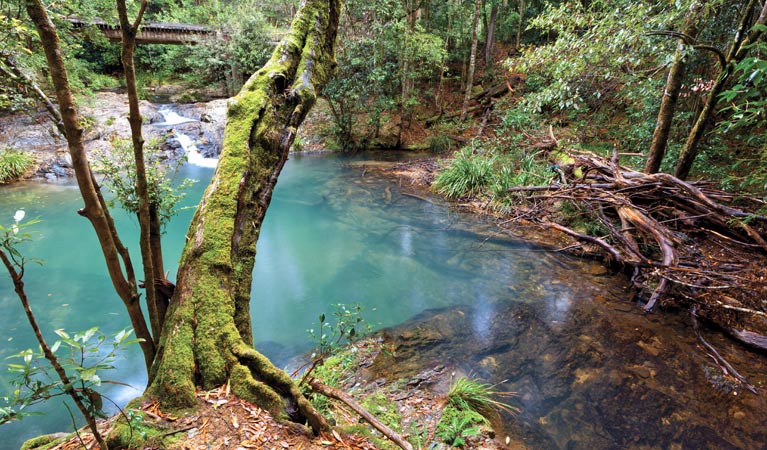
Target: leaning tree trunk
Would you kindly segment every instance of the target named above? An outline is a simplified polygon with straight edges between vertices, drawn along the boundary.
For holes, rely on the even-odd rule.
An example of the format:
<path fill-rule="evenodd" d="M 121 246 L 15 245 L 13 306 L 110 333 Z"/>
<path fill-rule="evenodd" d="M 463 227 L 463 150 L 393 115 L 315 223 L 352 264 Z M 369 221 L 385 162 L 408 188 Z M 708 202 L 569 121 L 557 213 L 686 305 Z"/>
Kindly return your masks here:
<path fill-rule="evenodd" d="M 683 180 L 687 178 L 697 155 L 705 133 L 714 119 L 720 96 L 734 71 L 737 64 L 745 58 L 755 43 L 762 38 L 767 20 L 767 0 L 763 4 L 759 14 L 754 23 L 750 25 L 751 10 L 758 1 L 750 0 L 744 11 L 742 20 L 726 58 L 720 57 L 722 65 L 721 70 L 710 92 L 702 110 L 696 119 L 680 154 L 675 170 L 675 176 Z"/>
<path fill-rule="evenodd" d="M 210 388 L 229 382 L 234 393 L 280 416 L 288 404 L 306 417 L 315 432 L 329 426 L 306 400 L 290 377 L 253 348 L 249 308 L 256 240 L 278 176 L 286 160 L 297 129 L 335 68 L 334 47 L 341 5 L 339 0 L 306 0 L 293 21 L 289 34 L 275 50 L 270 61 L 249 79 L 229 107 L 222 154 L 212 180 L 203 197 L 190 226 L 178 273 L 177 285 L 170 305 L 152 374 L 154 378 L 146 393 L 158 397 L 164 407 L 188 407 L 196 404 L 195 388 Z"/>
<path fill-rule="evenodd" d="M 682 84 L 686 70 L 686 63 L 685 52 L 687 44 L 684 37 L 679 37 L 677 47 L 673 58 L 673 62 L 668 75 L 657 119 L 652 141 L 645 166 L 644 172 L 650 174 L 658 172 L 666 151 L 672 124 Z M 702 2 L 696 1 L 691 6 L 681 32 L 694 40 L 698 32 L 697 22 L 699 13 L 703 6 Z"/>

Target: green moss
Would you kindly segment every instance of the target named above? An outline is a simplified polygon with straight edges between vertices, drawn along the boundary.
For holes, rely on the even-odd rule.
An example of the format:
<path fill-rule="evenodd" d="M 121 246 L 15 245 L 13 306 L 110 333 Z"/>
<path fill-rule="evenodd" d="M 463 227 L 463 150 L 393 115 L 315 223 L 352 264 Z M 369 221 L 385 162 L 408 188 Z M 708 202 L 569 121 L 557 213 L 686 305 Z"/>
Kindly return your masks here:
<path fill-rule="evenodd" d="M 242 321 L 238 311 L 247 305 L 255 246 L 266 206 L 260 201 L 264 188 L 277 173 L 288 149 L 282 147 L 283 131 L 300 123 L 285 91 L 295 85 L 299 68 L 305 68 L 312 77 L 316 69 L 298 57 L 311 58 L 317 63 L 332 56 L 332 47 L 319 37 L 312 38 L 309 32 L 324 34 L 326 29 L 334 30 L 336 24 L 328 24 L 327 2 L 309 1 L 298 13 L 287 38 L 278 46 L 269 62 L 248 80 L 229 108 L 222 153 L 214 178 L 206 191 L 190 227 L 179 270 L 177 290 L 161 340 L 150 393 L 161 398 L 163 408 L 192 406 L 195 402 L 194 383 L 206 389 L 231 381 L 235 393 L 275 413 L 282 411 L 282 398 L 277 392 L 302 399 L 293 381 L 261 355 L 244 345 L 249 337 L 239 334 L 235 320 Z M 324 82 L 330 70 L 323 66 L 317 76 Z"/>
<path fill-rule="evenodd" d="M 128 419 L 121 417 L 115 422 L 113 427 L 106 438 L 107 443 L 110 448 L 131 449 L 158 448 L 167 448 L 174 442 L 180 439 L 179 433 L 173 434 L 168 434 L 170 430 L 164 427 L 157 426 L 152 422 L 145 421 L 145 415 L 143 411 L 131 409 L 127 409 L 126 412 Z"/>
<path fill-rule="evenodd" d="M 390 400 L 382 393 L 378 393 L 362 398 L 360 405 L 369 412 L 394 431 L 398 432 L 401 431 L 401 424 L 402 418 L 397 407 L 396 403 Z"/>
<path fill-rule="evenodd" d="M 23 443 L 20 450 L 45 450 L 54 447 L 69 437 L 60 433 L 55 434 L 51 434 L 39 436 L 28 440 Z"/>
<path fill-rule="evenodd" d="M 232 371 L 232 392 L 239 397 L 248 401 L 270 412 L 273 416 L 278 417 L 284 414 L 282 398 L 269 386 L 253 378 L 248 368 L 242 365 L 236 365 Z"/>

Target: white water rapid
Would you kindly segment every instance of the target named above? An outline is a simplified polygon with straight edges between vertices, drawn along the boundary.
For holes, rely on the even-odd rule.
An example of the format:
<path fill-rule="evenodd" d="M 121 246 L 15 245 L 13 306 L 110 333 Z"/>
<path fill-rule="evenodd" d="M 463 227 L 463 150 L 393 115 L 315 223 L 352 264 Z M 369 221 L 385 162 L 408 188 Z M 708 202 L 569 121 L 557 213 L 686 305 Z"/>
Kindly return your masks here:
<path fill-rule="evenodd" d="M 218 158 L 207 158 L 202 155 L 195 144 L 194 139 L 178 130 L 174 129 L 174 136 L 184 150 L 188 163 L 197 166 L 211 168 L 216 168 L 218 162 Z M 154 125 L 163 126 L 169 126 L 186 123 L 197 122 L 197 120 L 184 117 L 172 110 L 168 106 L 164 106 L 157 111 L 165 118 L 164 122 L 157 123 Z"/>

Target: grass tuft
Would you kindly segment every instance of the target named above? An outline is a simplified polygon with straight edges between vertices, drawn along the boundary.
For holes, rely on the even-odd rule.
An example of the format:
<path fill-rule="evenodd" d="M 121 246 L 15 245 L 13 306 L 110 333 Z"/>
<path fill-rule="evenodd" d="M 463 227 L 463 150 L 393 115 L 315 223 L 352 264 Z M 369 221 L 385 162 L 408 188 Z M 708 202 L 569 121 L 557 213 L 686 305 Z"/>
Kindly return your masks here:
<path fill-rule="evenodd" d="M 512 392 L 503 392 L 495 390 L 495 385 L 486 384 L 465 377 L 461 377 L 453 382 L 448 393 L 448 405 L 464 411 L 474 411 L 487 417 L 487 414 L 495 410 L 499 410 L 514 414 L 518 413 L 520 409 L 495 399 L 498 397 L 509 397 L 516 394 Z"/>
<path fill-rule="evenodd" d="M 19 177 L 31 167 L 34 162 L 34 158 L 29 154 L 14 150 L 8 149 L 0 150 L 0 184 L 4 184 L 13 181 Z"/>

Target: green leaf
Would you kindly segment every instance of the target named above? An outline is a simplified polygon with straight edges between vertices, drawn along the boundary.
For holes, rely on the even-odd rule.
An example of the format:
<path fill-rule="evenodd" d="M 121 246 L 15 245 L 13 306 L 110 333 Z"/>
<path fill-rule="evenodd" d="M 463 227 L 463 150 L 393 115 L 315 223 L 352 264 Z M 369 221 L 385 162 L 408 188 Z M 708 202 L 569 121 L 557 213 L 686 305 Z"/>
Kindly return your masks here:
<path fill-rule="evenodd" d="M 66 340 L 67 340 L 71 339 L 68 333 L 67 333 L 62 329 L 58 329 L 53 331 L 62 338 Z"/>

